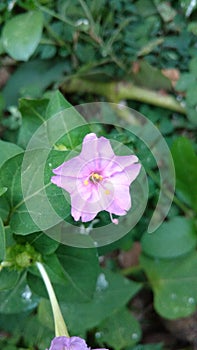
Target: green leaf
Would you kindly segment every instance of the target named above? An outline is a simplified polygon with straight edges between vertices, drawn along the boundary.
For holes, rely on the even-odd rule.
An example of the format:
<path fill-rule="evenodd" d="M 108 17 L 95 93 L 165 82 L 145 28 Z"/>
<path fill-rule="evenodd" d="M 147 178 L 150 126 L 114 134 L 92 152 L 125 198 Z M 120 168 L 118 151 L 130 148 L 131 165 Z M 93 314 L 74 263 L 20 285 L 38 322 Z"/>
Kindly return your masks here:
<path fill-rule="evenodd" d="M 22 277 L 21 275 L 20 281 L 10 290 L 2 291 L 0 293 L 0 312 L 3 313 L 7 314 L 18 313 L 34 309 L 37 306 L 38 302 L 38 298 L 33 295 L 26 283 L 25 278 L 26 280 L 26 276 L 24 273 Z"/>
<path fill-rule="evenodd" d="M 6 102 L 6 106 L 12 105 L 16 105 L 19 97 L 34 98 L 41 98 L 43 94 L 47 87 L 56 82 L 62 79 L 64 72 L 68 72 L 69 69 L 68 64 L 65 60 L 56 59 L 44 61 L 40 59 L 36 59 L 25 63 L 20 64 L 18 68 L 11 75 L 4 88 L 3 89 L 2 94 Z"/>
<path fill-rule="evenodd" d="M 45 114 L 46 108 L 48 104 L 48 100 L 46 99 L 37 100 L 25 99 L 21 99 L 19 103 L 19 109 L 22 115 L 22 125 L 19 131 L 18 138 L 18 143 L 21 147 L 25 148 L 27 145 L 30 139 L 40 125 L 45 122 Z"/>
<path fill-rule="evenodd" d="M 42 13 L 38 12 L 28 12 L 23 14 L 17 15 L 6 22 L 5 26 L 4 26 L 2 35 L 3 41 L 3 45 L 6 52 L 13 58 L 17 60 L 27 61 L 34 52 L 40 41 L 42 33 L 43 23 L 43 18 Z"/>
<path fill-rule="evenodd" d="M 196 78 L 193 74 L 189 73 L 182 73 L 180 77 L 180 78 L 176 84 L 176 90 L 181 91 L 186 91 L 187 89 L 190 85 L 195 83 L 196 82 Z"/>
<path fill-rule="evenodd" d="M 188 105 L 187 106 L 187 117 L 189 121 L 193 124 L 194 128 L 197 126 L 196 110 L 196 107 L 195 106 L 191 107 Z"/>
<path fill-rule="evenodd" d="M 5 242 L 5 232 L 3 223 L 1 217 L 0 219 L 0 261 L 3 260 L 4 260 L 5 256 L 6 245 Z M 1 270 L 0 272 L 1 274 Z"/>
<path fill-rule="evenodd" d="M 177 13 L 176 12 L 171 6 L 170 3 L 164 1 L 160 1 L 156 0 L 154 2 L 158 11 L 164 22 L 171 22 L 173 20 Z"/>
<path fill-rule="evenodd" d="M 85 296 L 85 298 L 91 299 L 93 295 L 95 288 L 98 274 L 99 270 L 97 251 L 94 249 L 81 249 L 63 246 L 60 246 L 57 251 L 57 255 L 64 269 L 65 273 L 69 278 L 72 283 L 74 289 L 79 292 L 80 290 L 80 294 Z"/>
<path fill-rule="evenodd" d="M 51 312 L 51 305 L 49 301 L 45 299 L 41 299 L 38 308 L 38 318 L 41 324 L 42 324 L 48 328 L 49 329 L 53 331 L 54 331 L 54 323 L 53 316 Z"/>
<path fill-rule="evenodd" d="M 97 281 L 96 290 L 93 297 L 92 301 L 84 303 L 66 303 L 68 302 L 61 303 L 61 309 L 66 320 L 67 320 L 69 329 L 71 329 L 73 333 L 77 334 L 79 333 L 97 326 L 106 318 L 116 311 L 121 308 L 140 290 L 141 286 L 140 284 L 126 279 L 119 274 L 114 273 L 106 269 L 102 269 L 98 277 Z M 77 311 L 77 319 L 76 316 L 76 309 Z"/>
<path fill-rule="evenodd" d="M 194 34 L 195 35 L 197 35 L 197 22 L 195 21 L 191 21 L 188 25 L 188 31 Z"/>
<path fill-rule="evenodd" d="M 4 267 L 0 273 L 0 291 L 7 290 L 13 288 L 16 284 L 18 280 L 19 280 L 20 274 L 18 271 L 9 269 L 10 268 Z"/>
<path fill-rule="evenodd" d="M 38 316 L 37 314 L 31 314 L 27 319 L 23 328 L 20 327 L 22 331 L 16 332 L 20 334 L 21 334 L 22 332 L 24 341 L 28 346 L 28 348 L 22 349 L 24 348 L 19 348 L 16 350 L 25 350 L 36 349 L 42 350 L 48 348 L 49 348 L 51 340 L 53 339 L 54 335 L 54 324 L 53 326 L 53 330 L 50 330 L 50 329 L 46 327 L 46 324 L 42 325 L 39 321 Z"/>
<path fill-rule="evenodd" d="M 183 217 L 175 217 L 168 222 L 164 222 L 154 233 L 150 234 L 145 233 L 142 239 L 142 246 L 143 252 L 151 257 L 160 258 L 171 258 L 180 256 L 190 252 L 195 249 L 197 241 L 197 236 L 191 221 Z"/>
<path fill-rule="evenodd" d="M 191 106 L 195 108 L 195 107 L 197 104 L 197 95 L 195 90 L 196 86 L 196 80 L 192 85 L 191 83 L 188 89 L 187 88 L 186 97 L 186 104 L 191 107 Z"/>
<path fill-rule="evenodd" d="M 15 144 L 1 140 L 0 141 L 0 166 L 1 168 L 2 164 L 10 158 L 11 158 L 15 155 L 20 153 L 24 150 Z"/>
<path fill-rule="evenodd" d="M 169 319 L 175 319 L 188 316 L 196 310 L 197 298 L 197 277 L 196 273 L 197 269 L 197 253 L 194 252 L 186 256 L 174 259 L 165 260 L 155 259 L 151 259 L 142 254 L 140 261 L 143 268 L 147 275 L 154 292 L 154 305 L 157 312 L 163 317 Z"/>
<path fill-rule="evenodd" d="M 25 205 L 21 187 L 21 164 L 23 160 L 23 153 L 19 154 L 9 159 L 3 165 L 0 170 L 0 186 L 9 188 L 2 198 L 0 198 L 0 204 L 2 200 L 3 200 L 8 202 L 11 209 L 10 223 L 11 229 L 15 232 L 20 232 L 21 234 L 33 232 L 37 232 L 39 230 L 31 218 Z"/>
<path fill-rule="evenodd" d="M 7 191 L 7 187 L 0 187 L 0 197 Z"/>
<path fill-rule="evenodd" d="M 62 246 L 57 250 L 57 255 L 52 255 L 44 258 L 45 267 L 54 286 L 59 301 L 65 300 L 68 302 L 86 302 L 91 300 L 94 292 L 98 274 L 98 259 L 96 250 L 90 249 L 81 249 Z M 42 296 L 47 297 L 46 291 L 41 279 L 36 276 L 40 275 L 33 269 L 29 270 L 35 274 L 28 274 L 28 282 L 33 291 Z"/>
<path fill-rule="evenodd" d="M 67 108 L 73 107 L 72 106 L 64 97 L 58 90 L 52 94 L 51 98 L 47 107 L 46 113 L 47 119 L 54 116 L 56 114 Z"/>
<path fill-rule="evenodd" d="M 197 157 L 194 151 L 191 141 L 184 137 L 178 137 L 174 142 L 171 149 L 173 157 L 176 172 L 177 182 L 177 187 L 186 197 L 189 201 L 189 203 L 197 212 L 197 180 L 196 182 L 197 176 Z"/>
<path fill-rule="evenodd" d="M 100 344 L 106 343 L 110 347 L 116 350 L 119 350 L 129 346 L 135 345 L 139 340 L 141 336 L 141 332 L 139 324 L 129 311 L 125 308 L 126 309 L 121 309 L 111 315 L 99 326 L 99 331 L 96 335 L 99 343 Z"/>
<path fill-rule="evenodd" d="M 32 245 L 33 245 L 35 249 L 43 255 L 50 255 L 54 253 L 57 249 L 59 245 L 60 244 L 56 241 L 52 239 L 45 234 L 41 232 L 39 233 L 35 233 L 24 237 L 24 241 L 27 242 L 27 241 Z"/>
<path fill-rule="evenodd" d="M 151 89 L 156 89 L 154 90 L 161 89 L 170 90 L 172 89 L 170 80 L 162 74 L 162 73 L 159 69 L 152 66 L 147 62 L 145 60 L 141 60 L 139 64 L 139 72 L 133 75 L 134 82 L 139 85 L 147 87 Z"/>
<path fill-rule="evenodd" d="M 191 74 L 195 76 L 196 79 L 197 77 L 197 66 L 196 68 L 197 64 L 197 57 L 195 57 L 192 59 L 191 60 L 189 64 L 189 66 L 191 73 Z"/>

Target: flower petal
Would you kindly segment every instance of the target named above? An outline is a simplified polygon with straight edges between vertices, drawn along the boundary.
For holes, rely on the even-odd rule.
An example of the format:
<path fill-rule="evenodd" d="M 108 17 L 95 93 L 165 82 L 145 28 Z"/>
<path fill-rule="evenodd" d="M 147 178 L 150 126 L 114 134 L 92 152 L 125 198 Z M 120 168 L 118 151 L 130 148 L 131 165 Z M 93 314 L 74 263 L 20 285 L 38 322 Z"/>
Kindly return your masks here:
<path fill-rule="evenodd" d="M 85 350 L 89 350 L 86 343 L 84 339 L 77 337 L 73 337 L 59 336 L 61 337 L 56 337 L 52 340 L 51 345 L 49 350 Z"/>
<path fill-rule="evenodd" d="M 51 178 L 51 182 L 61 188 L 62 188 L 71 194 L 75 189 L 76 187 L 76 179 L 74 177 L 57 175 Z"/>
<path fill-rule="evenodd" d="M 84 162 L 81 158 L 80 156 L 77 156 L 73 158 L 68 160 L 63 163 L 58 167 L 52 170 L 55 175 L 65 176 L 68 176 L 76 178 L 76 176 L 78 176 L 81 169 L 82 168 L 84 167 Z"/>
<path fill-rule="evenodd" d="M 129 188 L 130 187 L 120 184 L 119 183 L 119 187 L 115 189 L 113 199 L 109 206 L 105 209 L 107 211 L 113 214 L 120 215 L 125 215 L 130 208 L 131 206 L 131 200 Z"/>
<path fill-rule="evenodd" d="M 82 149 L 80 155 L 84 160 L 88 162 L 89 166 L 91 166 L 92 171 L 97 171 L 99 172 L 103 170 L 110 161 L 115 155 L 112 148 L 109 140 L 103 137 L 97 138 L 96 134 L 92 133 L 87 135 L 86 135 L 83 142 Z"/>

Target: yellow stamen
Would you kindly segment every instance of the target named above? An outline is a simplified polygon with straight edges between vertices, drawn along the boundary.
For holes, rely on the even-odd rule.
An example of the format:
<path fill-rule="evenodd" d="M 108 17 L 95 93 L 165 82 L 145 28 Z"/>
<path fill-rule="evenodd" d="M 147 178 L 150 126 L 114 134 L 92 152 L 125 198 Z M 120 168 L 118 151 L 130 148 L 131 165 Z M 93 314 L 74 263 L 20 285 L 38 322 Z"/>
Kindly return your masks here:
<path fill-rule="evenodd" d="M 89 184 L 88 180 L 84 180 L 84 185 L 88 185 Z"/>
<path fill-rule="evenodd" d="M 105 191 L 106 196 L 107 195 L 111 194 L 110 193 L 110 192 L 107 188 Z"/>

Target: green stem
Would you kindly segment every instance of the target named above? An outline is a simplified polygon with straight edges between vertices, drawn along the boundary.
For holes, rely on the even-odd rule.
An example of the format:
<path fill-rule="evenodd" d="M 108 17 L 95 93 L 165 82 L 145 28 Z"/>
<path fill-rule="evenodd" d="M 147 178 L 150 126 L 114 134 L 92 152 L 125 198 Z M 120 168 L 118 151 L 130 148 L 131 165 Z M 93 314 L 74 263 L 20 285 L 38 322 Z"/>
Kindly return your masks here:
<path fill-rule="evenodd" d="M 92 93 L 104 96 L 111 102 L 119 103 L 122 100 L 129 99 L 146 103 L 181 113 L 186 115 L 186 110 L 173 96 L 169 95 L 164 95 L 160 93 L 136 86 L 130 82 L 123 82 L 125 81 L 117 82 L 98 82 L 82 79 L 76 78 L 71 79 L 73 80 L 67 80 L 63 83 L 61 87 L 64 92 L 67 93 L 79 92 L 80 93 Z"/>
<path fill-rule="evenodd" d="M 55 335 L 58 336 L 65 336 L 69 337 L 68 331 L 66 326 L 60 309 L 56 297 L 55 293 L 50 280 L 46 271 L 44 267 L 40 262 L 36 262 L 37 267 L 42 277 L 46 287 L 49 297 L 52 309 L 54 319 L 55 327 Z"/>
<path fill-rule="evenodd" d="M 38 3 L 36 3 L 37 8 L 41 11 L 48 14 L 53 17 L 61 21 L 66 24 L 71 25 L 69 26 L 75 27 L 75 24 L 69 20 L 64 17 L 60 15 L 59 15 L 53 11 L 48 8 L 44 6 L 42 6 Z"/>

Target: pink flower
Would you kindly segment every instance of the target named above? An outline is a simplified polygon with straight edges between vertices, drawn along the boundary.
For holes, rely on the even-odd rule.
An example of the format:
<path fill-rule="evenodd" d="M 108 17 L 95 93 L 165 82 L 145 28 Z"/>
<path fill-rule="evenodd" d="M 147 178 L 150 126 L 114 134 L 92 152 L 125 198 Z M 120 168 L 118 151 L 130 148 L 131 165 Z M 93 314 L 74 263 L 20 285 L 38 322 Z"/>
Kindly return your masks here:
<path fill-rule="evenodd" d="M 55 337 L 52 341 L 49 350 L 90 350 L 90 348 L 88 348 L 86 342 L 82 338 L 78 337 L 71 337 L 61 336 L 59 337 Z M 106 349 L 93 349 L 96 350 L 108 350 Z"/>
<path fill-rule="evenodd" d="M 112 222 L 118 223 L 118 220 L 112 218 L 112 214 L 120 216 L 125 215 L 131 207 L 131 200 L 129 188 L 131 183 L 135 180 L 139 173 L 141 166 L 138 162 L 138 158 L 134 155 L 124 156 L 119 156 L 115 155 L 109 140 L 104 137 L 96 138 L 98 137 L 93 133 L 86 135 L 83 141 L 81 153 L 77 156 L 65 162 L 52 171 L 56 175 L 51 178 L 51 182 L 64 189 L 71 195 L 71 214 L 76 222 L 81 219 L 82 222 L 87 222 L 93 220 L 98 213 L 104 210 L 109 212 Z"/>

